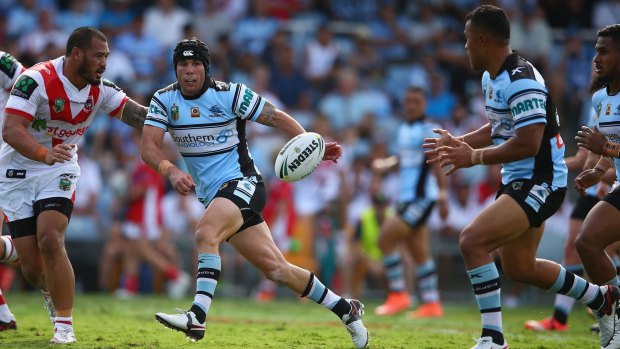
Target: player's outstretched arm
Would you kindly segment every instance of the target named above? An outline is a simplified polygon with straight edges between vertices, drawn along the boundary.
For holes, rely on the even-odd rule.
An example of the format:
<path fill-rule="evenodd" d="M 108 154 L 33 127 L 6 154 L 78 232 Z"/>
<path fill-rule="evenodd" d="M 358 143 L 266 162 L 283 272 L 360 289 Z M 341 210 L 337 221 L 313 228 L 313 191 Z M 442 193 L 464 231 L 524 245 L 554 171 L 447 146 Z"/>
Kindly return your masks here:
<path fill-rule="evenodd" d="M 116 115 L 112 115 L 117 118 L 121 121 L 134 128 L 138 130 L 142 130 L 148 112 L 148 108 L 139 104 L 131 99 L 128 99 L 121 111 Z"/>
<path fill-rule="evenodd" d="M 284 132 L 290 138 L 292 138 L 307 131 L 293 118 L 285 112 L 276 108 L 275 106 L 268 101 L 267 100 L 261 112 L 261 113 L 256 120 L 259 123 L 268 126 L 276 128 Z"/>
<path fill-rule="evenodd" d="M 141 155 L 144 162 L 163 176 L 170 180 L 173 187 L 182 195 L 186 195 L 195 187 L 195 183 L 189 174 L 184 172 L 168 161 L 161 148 L 165 130 L 161 128 L 149 125 L 145 125 L 142 131 L 141 148 Z"/>
<path fill-rule="evenodd" d="M 68 144 L 62 143 L 57 145 L 51 150 L 37 142 L 34 138 L 28 131 L 31 121 L 21 116 L 9 113 L 6 113 L 2 133 L 3 138 L 6 143 L 12 147 L 22 155 L 30 159 L 44 163 L 48 165 L 52 165 L 57 162 L 63 163 L 71 160 L 74 154 L 73 150 L 76 144 Z"/>

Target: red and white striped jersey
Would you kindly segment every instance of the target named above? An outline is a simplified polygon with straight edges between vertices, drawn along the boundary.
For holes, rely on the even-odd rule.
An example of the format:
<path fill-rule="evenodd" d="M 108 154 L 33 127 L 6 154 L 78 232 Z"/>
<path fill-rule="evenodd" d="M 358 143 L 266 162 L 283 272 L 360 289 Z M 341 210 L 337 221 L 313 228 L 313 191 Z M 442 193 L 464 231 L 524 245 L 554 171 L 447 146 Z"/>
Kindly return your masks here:
<path fill-rule="evenodd" d="M 64 56 L 53 60 L 37 64 L 20 75 L 13 87 L 6 108 L 6 113 L 21 116 L 31 121 L 29 131 L 38 143 L 50 149 L 61 143 L 76 144 L 84 134 L 99 110 L 111 115 L 117 113 L 124 105 L 128 98 L 122 90 L 112 83 L 104 80 L 98 85 L 88 84 L 85 88 L 79 89 L 72 84 L 63 74 L 63 68 Z M 57 163 L 52 166 L 26 158 L 20 154 L 9 145 L 4 144 L 0 150 L 0 180 L 7 179 L 7 170 L 26 170 L 25 177 L 36 175 L 62 167 L 66 168 L 67 172 L 80 173 L 77 161 L 77 149 L 71 161 L 62 164 Z"/>

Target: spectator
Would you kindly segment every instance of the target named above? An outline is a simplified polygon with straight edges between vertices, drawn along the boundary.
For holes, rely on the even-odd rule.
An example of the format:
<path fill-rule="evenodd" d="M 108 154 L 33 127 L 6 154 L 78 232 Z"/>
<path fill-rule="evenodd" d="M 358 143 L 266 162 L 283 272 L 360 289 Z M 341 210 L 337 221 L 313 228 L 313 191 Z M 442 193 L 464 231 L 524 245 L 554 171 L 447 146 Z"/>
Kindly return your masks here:
<path fill-rule="evenodd" d="M 182 38 L 184 26 L 190 22 L 192 18 L 190 13 L 186 10 L 178 6 L 176 0 L 157 0 L 154 6 L 149 7 L 144 14 L 143 32 L 145 36 L 156 38 L 159 42 L 160 46 L 166 49 L 171 48 Z"/>
<path fill-rule="evenodd" d="M 232 41 L 236 48 L 246 51 L 254 55 L 262 55 L 268 43 L 279 28 L 279 24 L 277 20 L 268 16 L 269 10 L 269 5 L 268 0 L 256 0 L 251 2 L 251 15 L 239 20 L 232 35 Z"/>

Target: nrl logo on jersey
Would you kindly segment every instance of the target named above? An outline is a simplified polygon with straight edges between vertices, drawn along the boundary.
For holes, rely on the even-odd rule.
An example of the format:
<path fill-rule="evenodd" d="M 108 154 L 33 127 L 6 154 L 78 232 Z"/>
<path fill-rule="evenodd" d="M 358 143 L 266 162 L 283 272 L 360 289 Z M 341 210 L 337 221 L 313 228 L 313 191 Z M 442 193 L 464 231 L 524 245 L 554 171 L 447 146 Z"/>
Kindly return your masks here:
<path fill-rule="evenodd" d="M 173 121 L 177 121 L 179 118 L 179 108 L 175 103 L 171 108 L 171 117 Z"/>
<path fill-rule="evenodd" d="M 595 110 L 597 118 L 601 117 L 600 116 L 600 114 L 602 110 L 602 104 L 600 101 L 595 108 Z"/>
<path fill-rule="evenodd" d="M 217 105 L 214 105 L 208 109 L 211 113 L 209 116 L 212 117 L 224 117 L 225 115 L 225 114 L 221 107 Z"/>
<path fill-rule="evenodd" d="M 62 98 L 56 98 L 54 102 L 53 108 L 56 113 L 59 113 L 63 111 L 64 110 L 65 100 Z M 92 100 L 91 103 L 92 105 Z"/>

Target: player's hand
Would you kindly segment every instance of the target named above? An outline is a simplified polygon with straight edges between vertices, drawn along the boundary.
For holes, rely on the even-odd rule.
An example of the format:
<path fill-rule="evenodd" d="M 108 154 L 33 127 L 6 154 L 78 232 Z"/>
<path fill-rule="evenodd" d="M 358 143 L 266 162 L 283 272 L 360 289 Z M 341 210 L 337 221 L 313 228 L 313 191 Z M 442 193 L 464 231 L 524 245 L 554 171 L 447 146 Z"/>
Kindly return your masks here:
<path fill-rule="evenodd" d="M 70 144 L 62 143 L 55 146 L 49 151 L 47 153 L 45 157 L 45 163 L 50 166 L 56 163 L 63 163 L 72 159 L 75 153 L 74 149 L 76 146 L 76 144 Z"/>
<path fill-rule="evenodd" d="M 451 135 L 447 130 L 439 129 L 433 129 L 433 132 L 438 134 L 441 136 L 438 138 L 425 138 L 424 141 L 425 142 L 422 147 L 425 149 L 429 149 L 425 153 L 427 157 L 427 163 L 434 163 L 438 161 L 434 161 L 439 154 L 436 149 L 440 147 L 448 146 L 452 147 L 456 146 L 461 142 Z"/>
<path fill-rule="evenodd" d="M 338 159 L 342 156 L 343 152 L 342 147 L 336 142 L 328 142 L 330 143 L 325 143 L 325 152 L 323 158 L 323 160 L 330 160 L 336 163 Z"/>
<path fill-rule="evenodd" d="M 187 173 L 175 167 L 174 166 L 168 176 L 168 177 L 174 189 L 182 195 L 186 195 L 190 193 L 190 191 L 196 186 L 191 176 Z"/>
<path fill-rule="evenodd" d="M 593 130 L 586 126 L 582 126 L 580 131 L 577 132 L 577 136 L 575 138 L 578 147 L 586 149 L 594 153 L 599 155 L 603 155 L 604 147 L 607 142 L 606 136 L 597 130 Z"/>
<path fill-rule="evenodd" d="M 443 146 L 435 149 L 438 155 L 433 160 L 427 160 L 427 163 L 438 163 L 443 168 L 448 168 L 444 175 L 449 175 L 458 169 L 472 167 L 473 165 L 471 157 L 473 150 L 468 144 L 455 140 L 458 145 L 456 146 Z"/>
<path fill-rule="evenodd" d="M 574 187 L 580 195 L 585 195 L 585 190 L 590 187 L 598 183 L 601 179 L 603 175 L 601 172 L 593 169 L 588 169 L 580 173 L 574 181 Z"/>

